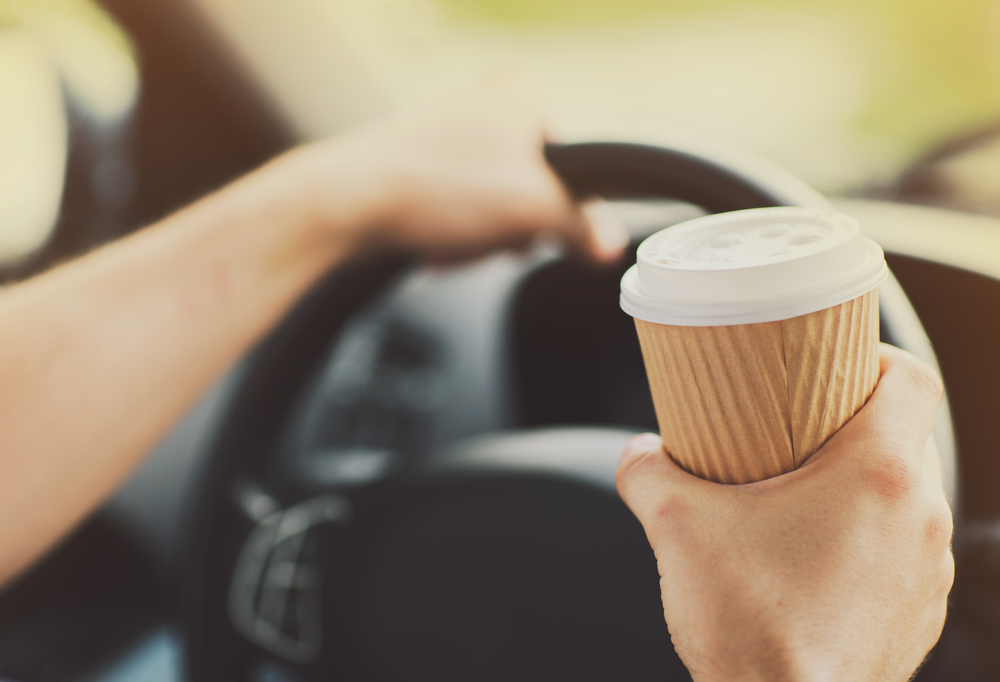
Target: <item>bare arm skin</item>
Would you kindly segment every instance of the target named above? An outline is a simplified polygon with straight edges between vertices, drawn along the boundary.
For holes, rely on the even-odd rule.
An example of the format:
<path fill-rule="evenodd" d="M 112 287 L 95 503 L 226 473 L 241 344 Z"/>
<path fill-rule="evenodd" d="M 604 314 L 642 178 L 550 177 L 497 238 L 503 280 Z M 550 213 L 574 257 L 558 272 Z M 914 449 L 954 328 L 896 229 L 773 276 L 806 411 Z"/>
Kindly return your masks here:
<path fill-rule="evenodd" d="M 139 233 L 0 292 L 0 583 L 11 578 L 51 546 L 107 496 L 206 387 L 281 318 L 298 297 L 329 269 L 360 251 L 388 246 L 410 249 L 436 261 L 471 257 L 499 247 L 524 245 L 541 232 L 552 232 L 596 260 L 616 258 L 624 243 L 623 233 L 574 203 L 544 161 L 542 124 L 536 112 L 511 88 L 496 86 L 471 92 L 436 113 L 402 117 L 285 154 L 250 175 Z"/>
<path fill-rule="evenodd" d="M 697 682 L 733 680 L 784 682 L 815 681 L 906 682 L 941 635 L 955 569 L 951 552 L 952 516 L 942 490 L 937 453 L 928 437 L 942 394 L 941 382 L 930 368 L 895 347 L 881 346 L 881 380 L 868 404 L 800 469 L 765 482 L 729 487 L 700 480 L 679 468 L 664 451 L 657 436 L 637 436 L 624 453 L 617 477 L 618 490 L 643 525 L 658 560 L 665 617 L 676 649 Z"/>

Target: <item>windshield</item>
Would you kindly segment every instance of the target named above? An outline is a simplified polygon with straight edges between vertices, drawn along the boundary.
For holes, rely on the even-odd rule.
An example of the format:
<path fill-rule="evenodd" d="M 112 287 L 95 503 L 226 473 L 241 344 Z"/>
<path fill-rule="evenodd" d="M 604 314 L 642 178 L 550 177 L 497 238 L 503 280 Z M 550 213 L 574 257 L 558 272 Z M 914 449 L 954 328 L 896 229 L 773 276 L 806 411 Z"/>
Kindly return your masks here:
<path fill-rule="evenodd" d="M 405 102 L 431 98 L 491 72 L 514 68 L 527 73 L 552 111 L 557 129 L 571 136 L 618 132 L 649 137 L 676 127 L 736 143 L 771 158 L 828 192 L 890 177 L 943 137 L 985 124 L 1000 111 L 1000 4 L 984 0 L 957 0 L 949 3 L 903 2 L 896 0 L 513 0 L 314 0 L 322 5 L 340 35 L 394 100 Z"/>

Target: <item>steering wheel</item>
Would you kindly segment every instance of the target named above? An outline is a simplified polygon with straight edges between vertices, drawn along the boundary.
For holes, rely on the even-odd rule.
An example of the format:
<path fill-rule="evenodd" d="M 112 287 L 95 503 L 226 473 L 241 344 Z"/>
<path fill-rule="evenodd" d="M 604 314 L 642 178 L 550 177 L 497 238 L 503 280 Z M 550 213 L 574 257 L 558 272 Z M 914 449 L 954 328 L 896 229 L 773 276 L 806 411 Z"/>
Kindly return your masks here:
<path fill-rule="evenodd" d="M 604 271 L 551 255 L 522 256 L 503 256 L 446 274 L 428 273 L 398 255 L 343 266 L 324 280 L 246 360 L 198 491 L 181 571 L 181 615 L 189 675 L 192 682 L 539 680 L 690 680 L 671 645 L 660 604 L 657 567 L 641 527 L 616 496 L 613 481 L 619 453 L 632 433 L 657 428 L 632 321 L 617 308 L 618 280 L 633 258 Z M 714 212 L 778 205 L 826 205 L 822 196 L 794 178 L 756 160 L 704 150 L 614 143 L 548 146 L 547 160 L 575 194 L 618 199 L 673 199 Z M 926 357 L 929 347 L 899 286 L 890 277 L 881 302 L 882 338 Z M 954 449 L 942 447 L 946 473 L 954 470 Z"/>

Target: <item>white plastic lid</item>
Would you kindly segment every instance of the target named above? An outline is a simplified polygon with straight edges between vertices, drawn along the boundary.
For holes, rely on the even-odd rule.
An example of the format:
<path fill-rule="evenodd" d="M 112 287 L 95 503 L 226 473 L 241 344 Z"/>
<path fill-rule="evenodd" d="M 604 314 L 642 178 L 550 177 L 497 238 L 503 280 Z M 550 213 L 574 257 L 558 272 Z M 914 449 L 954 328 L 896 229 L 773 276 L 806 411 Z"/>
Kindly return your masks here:
<path fill-rule="evenodd" d="M 626 272 L 621 283 L 621 307 L 626 313 L 648 322 L 684 326 L 713 326 L 757 323 L 781 320 L 836 306 L 871 291 L 887 277 L 888 271 L 881 247 L 863 236 L 856 220 L 827 208 L 778 207 L 746 210 L 706 216 L 682 223 L 653 234 L 639 245 L 637 263 Z"/>

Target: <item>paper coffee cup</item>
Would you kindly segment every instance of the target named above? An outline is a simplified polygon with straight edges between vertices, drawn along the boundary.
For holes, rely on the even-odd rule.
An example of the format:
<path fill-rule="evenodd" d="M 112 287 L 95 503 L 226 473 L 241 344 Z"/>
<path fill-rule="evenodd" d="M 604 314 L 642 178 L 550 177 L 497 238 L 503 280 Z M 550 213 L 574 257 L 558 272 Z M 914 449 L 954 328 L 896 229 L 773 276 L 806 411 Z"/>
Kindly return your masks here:
<path fill-rule="evenodd" d="M 636 265 L 628 270 L 621 283 L 621 307 L 635 319 L 664 446 L 677 463 L 695 475 L 722 483 L 745 483 L 770 478 L 797 468 L 864 405 L 877 384 L 879 325 L 877 287 L 889 273 L 880 247 L 862 235 L 857 221 L 828 209 L 783 207 L 740 211 L 703 217 L 659 231 L 640 244 Z"/>

